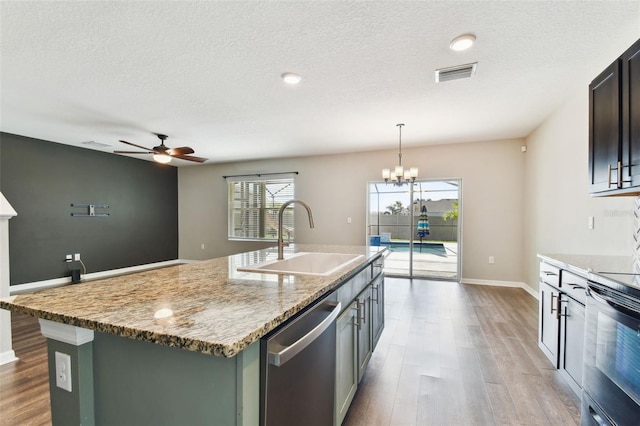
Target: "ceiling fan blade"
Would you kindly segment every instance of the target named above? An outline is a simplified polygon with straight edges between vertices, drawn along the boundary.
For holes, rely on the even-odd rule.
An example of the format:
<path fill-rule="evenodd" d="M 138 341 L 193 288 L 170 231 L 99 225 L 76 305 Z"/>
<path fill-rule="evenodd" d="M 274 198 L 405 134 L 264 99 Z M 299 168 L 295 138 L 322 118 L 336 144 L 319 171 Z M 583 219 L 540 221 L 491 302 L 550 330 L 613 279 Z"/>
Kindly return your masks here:
<path fill-rule="evenodd" d="M 153 151 L 152 149 L 144 147 L 140 145 L 139 145 L 129 142 L 123 140 L 119 140 L 119 142 L 123 143 L 148 151 Z"/>
<path fill-rule="evenodd" d="M 125 154 L 153 154 L 156 152 L 150 151 L 145 152 L 135 151 L 121 151 L 117 150 L 119 151 L 113 151 L 114 153 Z"/>
<path fill-rule="evenodd" d="M 206 158 L 188 155 L 173 155 L 174 158 L 177 158 L 185 160 L 192 161 L 196 162 L 203 163 L 209 159 Z"/>
<path fill-rule="evenodd" d="M 180 147 L 176 148 L 170 148 L 169 151 L 169 155 L 174 156 L 190 154 L 192 154 L 195 152 L 192 148 L 188 147 Z"/>

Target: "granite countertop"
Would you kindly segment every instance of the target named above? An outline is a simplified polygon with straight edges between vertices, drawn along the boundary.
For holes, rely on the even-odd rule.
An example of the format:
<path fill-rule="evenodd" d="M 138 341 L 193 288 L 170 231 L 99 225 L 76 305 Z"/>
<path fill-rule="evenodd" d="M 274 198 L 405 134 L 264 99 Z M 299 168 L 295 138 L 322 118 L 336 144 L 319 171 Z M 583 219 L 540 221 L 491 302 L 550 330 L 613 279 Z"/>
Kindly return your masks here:
<path fill-rule="evenodd" d="M 1 308 L 96 331 L 218 356 L 232 357 L 320 297 L 336 288 L 365 265 L 384 252 L 384 247 L 321 245 L 293 245 L 285 250 L 285 257 L 295 252 L 326 252 L 364 255 L 360 259 L 327 276 L 276 274 L 263 274 L 237 271 L 237 268 L 277 259 L 277 249 L 273 248 L 93 281 L 4 298 L 0 299 Z"/>

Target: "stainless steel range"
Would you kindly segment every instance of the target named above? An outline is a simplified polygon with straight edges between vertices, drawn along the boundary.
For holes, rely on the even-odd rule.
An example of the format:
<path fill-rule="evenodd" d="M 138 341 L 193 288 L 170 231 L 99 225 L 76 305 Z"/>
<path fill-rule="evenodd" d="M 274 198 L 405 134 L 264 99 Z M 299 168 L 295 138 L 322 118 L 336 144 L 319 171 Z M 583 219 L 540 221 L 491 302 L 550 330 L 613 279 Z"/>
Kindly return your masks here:
<path fill-rule="evenodd" d="M 583 383 L 583 395 L 581 425 L 640 425 L 640 288 L 636 288 L 637 275 L 629 274 L 597 273 L 599 283 L 589 281 L 587 293 Z"/>

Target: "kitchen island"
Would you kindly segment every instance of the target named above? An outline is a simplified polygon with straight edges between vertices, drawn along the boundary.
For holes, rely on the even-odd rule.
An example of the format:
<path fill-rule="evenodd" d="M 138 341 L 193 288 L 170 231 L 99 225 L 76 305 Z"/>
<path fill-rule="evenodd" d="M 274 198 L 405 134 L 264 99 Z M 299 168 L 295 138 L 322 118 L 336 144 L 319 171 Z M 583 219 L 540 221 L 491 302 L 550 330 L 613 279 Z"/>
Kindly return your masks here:
<path fill-rule="evenodd" d="M 274 248 L 94 281 L 1 299 L 0 308 L 32 315 L 41 319 L 41 328 L 48 341 L 52 418 L 55 424 L 257 424 L 259 416 L 259 389 L 260 383 L 259 340 L 320 298 L 338 289 L 383 256 L 384 247 L 293 245 L 284 257 L 298 251 L 356 254 L 359 258 L 327 276 L 242 272 L 237 270 L 276 258 Z M 62 361 L 56 364 L 56 352 L 70 357 L 70 371 L 61 370 Z M 61 381 L 69 386 L 69 391 L 55 385 Z"/>

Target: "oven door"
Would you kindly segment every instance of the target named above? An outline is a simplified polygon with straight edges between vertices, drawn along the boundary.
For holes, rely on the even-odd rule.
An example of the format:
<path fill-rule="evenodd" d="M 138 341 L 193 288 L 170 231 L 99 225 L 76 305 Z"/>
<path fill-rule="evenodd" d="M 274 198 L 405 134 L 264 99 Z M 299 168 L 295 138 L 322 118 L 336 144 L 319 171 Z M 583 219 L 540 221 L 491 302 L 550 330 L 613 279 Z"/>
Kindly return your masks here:
<path fill-rule="evenodd" d="M 638 425 L 640 420 L 640 303 L 627 295 L 604 286 L 590 282 L 587 294 L 587 299 L 584 355 L 583 390 L 587 395 L 583 396 L 583 415 L 582 424 L 591 424 L 584 418 L 586 413 L 595 413 L 602 420 L 607 419 L 617 425 Z M 585 404 L 592 404 L 589 410 L 585 412 Z"/>

